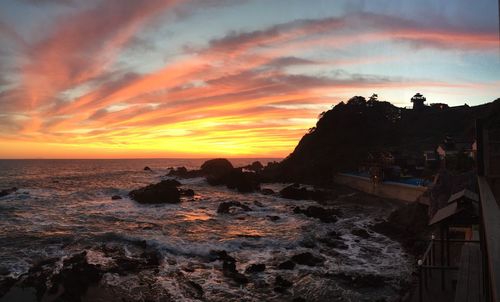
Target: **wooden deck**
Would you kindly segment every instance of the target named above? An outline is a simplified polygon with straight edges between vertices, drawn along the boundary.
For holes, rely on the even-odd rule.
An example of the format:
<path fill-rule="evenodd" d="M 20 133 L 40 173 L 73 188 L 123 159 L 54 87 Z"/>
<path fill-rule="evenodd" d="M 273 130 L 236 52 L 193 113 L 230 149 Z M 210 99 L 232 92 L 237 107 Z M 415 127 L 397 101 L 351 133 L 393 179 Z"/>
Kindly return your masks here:
<path fill-rule="evenodd" d="M 482 259 L 481 251 L 479 244 L 467 243 L 462 248 L 462 253 L 460 261 L 460 265 L 458 273 L 458 277 L 455 298 L 455 302 L 480 302 L 485 301 L 485 297 L 483 295 L 483 282 Z"/>

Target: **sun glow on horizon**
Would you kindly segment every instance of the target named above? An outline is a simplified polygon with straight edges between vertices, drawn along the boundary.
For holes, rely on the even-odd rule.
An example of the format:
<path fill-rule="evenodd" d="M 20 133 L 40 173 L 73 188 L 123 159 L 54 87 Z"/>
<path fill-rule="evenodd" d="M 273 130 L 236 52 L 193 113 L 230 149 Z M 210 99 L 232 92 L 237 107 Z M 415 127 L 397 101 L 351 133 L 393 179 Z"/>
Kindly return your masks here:
<path fill-rule="evenodd" d="M 389 1 L 384 5 L 368 4 L 362 1 L 340 1 L 309 5 L 301 1 L 218 1 L 152 0 L 145 3 L 131 0 L 53 1 L 38 2 L 30 0 L 19 2 L 7 0 L 0 14 L 0 158 L 44 158 L 219 157 L 285 157 L 290 153 L 307 130 L 315 125 L 318 114 L 355 95 L 368 96 L 375 92 L 382 99 L 404 107 L 415 92 L 422 92 L 430 101 L 474 105 L 490 101 L 498 97 L 500 63 L 497 58 L 498 44 L 496 17 L 486 5 L 480 17 L 461 18 L 473 5 L 464 0 L 457 1 L 457 11 L 450 11 L 440 3 L 417 4 L 407 0 L 396 6 Z M 425 22 L 421 19 L 423 6 L 430 15 Z"/>

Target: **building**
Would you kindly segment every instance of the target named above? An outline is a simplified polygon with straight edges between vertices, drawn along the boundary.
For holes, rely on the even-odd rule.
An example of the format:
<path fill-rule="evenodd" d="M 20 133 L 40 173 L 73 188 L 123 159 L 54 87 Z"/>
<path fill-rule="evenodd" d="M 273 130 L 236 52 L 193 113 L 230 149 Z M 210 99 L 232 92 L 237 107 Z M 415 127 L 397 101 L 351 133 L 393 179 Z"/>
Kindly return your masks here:
<path fill-rule="evenodd" d="M 413 103 L 413 110 L 415 110 L 419 111 L 424 109 L 425 108 L 425 104 L 426 99 L 422 94 L 418 93 L 411 98 L 411 102 Z"/>

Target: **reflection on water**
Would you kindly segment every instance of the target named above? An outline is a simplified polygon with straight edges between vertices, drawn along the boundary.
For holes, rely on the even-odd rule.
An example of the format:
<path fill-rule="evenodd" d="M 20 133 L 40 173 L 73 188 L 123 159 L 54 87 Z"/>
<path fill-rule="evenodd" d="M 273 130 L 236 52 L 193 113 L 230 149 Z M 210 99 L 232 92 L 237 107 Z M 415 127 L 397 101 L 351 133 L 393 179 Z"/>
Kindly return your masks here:
<path fill-rule="evenodd" d="M 276 274 L 286 274 L 287 278 L 310 288 L 320 287 L 326 274 L 334 272 L 373 272 L 397 279 L 406 278 L 410 272 L 408 261 L 398 244 L 381 235 L 374 234 L 368 239 L 358 238 L 349 231 L 354 227 L 364 227 L 376 218 L 386 215 L 388 209 L 366 208 L 355 206 L 342 208 L 346 216 L 334 224 L 326 224 L 304 216 L 292 214 L 292 207 L 312 205 L 313 202 L 284 200 L 277 197 L 258 194 L 240 194 L 221 187 L 210 187 L 201 179 L 183 180 L 184 186 L 195 189 L 197 200 L 185 199 L 181 204 L 141 205 L 125 197 L 130 190 L 158 181 L 167 173 L 166 167 L 179 165 L 171 161 L 106 161 L 22 162 L 17 165 L 0 161 L 0 187 L 18 186 L 20 192 L 0 199 L 0 270 L 15 276 L 27 271 L 36 260 L 46 257 L 60 256 L 109 243 L 124 245 L 145 240 L 148 244 L 159 250 L 170 263 L 156 277 L 159 284 L 174 292 L 177 285 L 169 275 L 174 270 L 182 270 L 186 276 L 202 285 L 208 297 L 229 301 L 231 297 L 248 297 L 249 301 L 267 300 L 276 295 L 272 290 L 241 288 L 228 285 L 221 273 L 204 262 L 211 250 L 225 250 L 238 260 L 238 268 L 241 272 L 251 263 L 266 263 L 266 271 L 260 275 L 262 282 L 273 283 Z M 320 253 L 326 262 L 321 267 L 305 267 L 287 272 L 277 271 L 277 264 L 289 259 L 294 253 L 306 251 Z M 252 211 L 218 215 L 217 208 L 222 201 L 238 201 L 251 207 Z M 322 246 L 320 241 L 333 231 L 339 233 L 347 248 Z M 95 249 L 90 255 L 94 262 L 109 262 Z M 398 288 L 384 288 L 389 294 L 395 294 Z M 111 200 L 111 195 L 122 195 L 122 200 Z M 154 172 L 142 171 L 145 165 L 151 166 Z M 277 191 L 283 185 L 267 185 Z M 256 206 L 253 201 L 259 201 L 264 207 Z M 269 216 L 280 217 L 273 220 Z M 186 165 L 197 166 L 192 162 Z"/>

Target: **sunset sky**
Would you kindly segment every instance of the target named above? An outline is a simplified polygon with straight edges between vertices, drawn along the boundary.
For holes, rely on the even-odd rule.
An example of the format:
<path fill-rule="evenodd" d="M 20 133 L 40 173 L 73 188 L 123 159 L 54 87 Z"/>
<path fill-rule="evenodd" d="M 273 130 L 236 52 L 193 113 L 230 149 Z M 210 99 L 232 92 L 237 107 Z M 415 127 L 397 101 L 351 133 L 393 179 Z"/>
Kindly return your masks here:
<path fill-rule="evenodd" d="M 373 93 L 399 106 L 410 106 L 409 98 L 417 92 L 423 93 L 430 103 L 445 102 L 451 105 L 475 105 L 492 101 L 500 96 L 500 57 L 498 35 L 498 2 L 494 0 L 343 1 L 321 0 L 149 0 L 145 1 L 125 0 L 0 0 L 0 158 L 213 157 L 283 157 L 289 154 L 307 129 L 315 125 L 318 114 L 355 95 L 369 96 Z"/>

